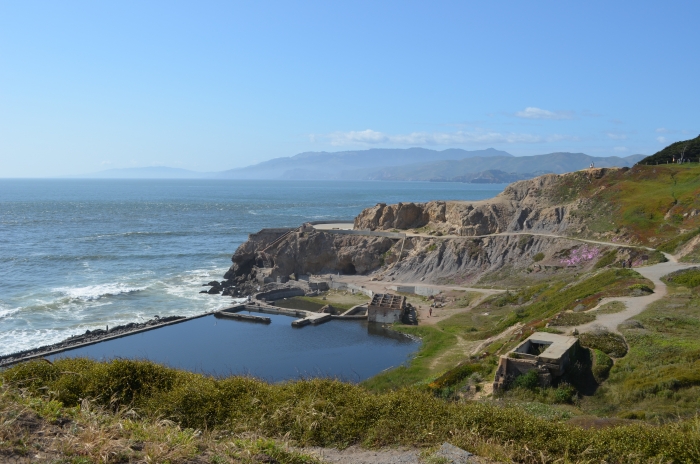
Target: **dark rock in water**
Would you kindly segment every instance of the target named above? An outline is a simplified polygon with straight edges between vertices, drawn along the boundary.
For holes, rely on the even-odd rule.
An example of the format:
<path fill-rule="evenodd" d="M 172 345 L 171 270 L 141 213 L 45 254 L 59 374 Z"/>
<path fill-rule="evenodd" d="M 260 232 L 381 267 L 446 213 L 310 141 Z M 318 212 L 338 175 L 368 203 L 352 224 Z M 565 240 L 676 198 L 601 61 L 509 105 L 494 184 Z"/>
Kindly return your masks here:
<path fill-rule="evenodd" d="M 210 281 L 210 282 L 206 284 L 206 286 L 219 287 L 220 285 L 221 284 L 217 281 Z"/>
<path fill-rule="evenodd" d="M 217 294 L 221 292 L 221 288 L 219 287 L 213 287 L 206 293 L 211 294 Z"/>
<path fill-rule="evenodd" d="M 203 290 L 198 293 L 202 294 L 207 294 L 208 292 L 208 290 Z"/>
<path fill-rule="evenodd" d="M 233 296 L 235 291 L 233 287 L 225 287 L 222 292 L 221 295 L 224 296 Z"/>

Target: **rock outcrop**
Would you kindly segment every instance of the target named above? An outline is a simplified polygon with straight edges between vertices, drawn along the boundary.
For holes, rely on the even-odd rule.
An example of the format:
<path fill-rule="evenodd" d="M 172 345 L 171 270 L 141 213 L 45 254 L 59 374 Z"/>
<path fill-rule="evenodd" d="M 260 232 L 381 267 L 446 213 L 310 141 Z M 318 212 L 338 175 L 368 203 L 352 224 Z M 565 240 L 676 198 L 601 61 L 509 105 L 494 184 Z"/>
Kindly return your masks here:
<path fill-rule="evenodd" d="M 482 236 L 496 233 L 529 231 L 544 233 L 562 234 L 572 227 L 581 227 L 581 220 L 570 215 L 571 210 L 578 205 L 577 190 L 595 178 L 600 178 L 611 172 L 618 171 L 618 168 L 600 168 L 561 175 L 551 174 L 511 184 L 503 192 L 493 199 L 475 202 L 455 201 L 436 201 L 425 203 L 400 203 L 393 205 L 379 204 L 362 212 L 355 220 L 355 229 L 365 230 L 419 229 L 424 228 L 446 234 L 465 236 Z"/>
<path fill-rule="evenodd" d="M 223 287 L 237 286 L 236 293 L 248 294 L 263 283 L 280 282 L 310 274 L 374 274 L 377 278 L 409 282 L 475 283 L 485 276 L 506 272 L 527 273 L 546 273 L 562 267 L 562 257 L 582 243 L 560 237 L 585 226 L 579 216 L 569 213 L 583 206 L 578 193 L 589 186 L 594 178 L 601 178 L 614 169 L 592 169 L 587 171 L 560 175 L 546 175 L 530 180 L 513 183 L 494 199 L 476 202 L 436 201 L 419 204 L 412 203 L 380 204 L 365 210 L 354 220 L 355 230 L 382 231 L 411 231 L 406 238 L 346 234 L 317 230 L 308 225 L 293 229 L 266 229 L 252 235 L 233 255 L 233 264 L 225 276 Z M 503 232 L 515 232 L 521 235 L 492 235 Z M 436 238 L 425 234 L 449 236 Z"/>

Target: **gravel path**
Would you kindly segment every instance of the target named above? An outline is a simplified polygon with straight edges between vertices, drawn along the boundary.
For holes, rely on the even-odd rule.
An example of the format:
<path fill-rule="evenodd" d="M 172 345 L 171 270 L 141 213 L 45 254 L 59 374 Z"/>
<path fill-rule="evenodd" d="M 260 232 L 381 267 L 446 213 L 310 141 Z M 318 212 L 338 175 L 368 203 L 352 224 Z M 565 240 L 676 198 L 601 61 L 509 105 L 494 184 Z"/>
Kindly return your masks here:
<path fill-rule="evenodd" d="M 661 281 L 662 277 L 672 272 L 697 266 L 697 264 L 682 264 L 677 262 L 676 258 L 672 255 L 665 253 L 664 254 L 669 261 L 649 266 L 635 268 L 634 270 L 655 284 L 654 293 L 645 296 L 635 297 L 617 297 L 603 298 L 598 305 L 588 312 L 594 311 L 604 304 L 613 301 L 619 301 L 624 303 L 627 308 L 623 311 L 611 314 L 599 314 L 594 321 L 570 329 L 571 333 L 575 328 L 579 333 L 603 330 L 619 333 L 618 328 L 619 324 L 631 318 L 636 316 L 646 309 L 650 304 L 666 296 L 667 292 L 667 285 Z"/>

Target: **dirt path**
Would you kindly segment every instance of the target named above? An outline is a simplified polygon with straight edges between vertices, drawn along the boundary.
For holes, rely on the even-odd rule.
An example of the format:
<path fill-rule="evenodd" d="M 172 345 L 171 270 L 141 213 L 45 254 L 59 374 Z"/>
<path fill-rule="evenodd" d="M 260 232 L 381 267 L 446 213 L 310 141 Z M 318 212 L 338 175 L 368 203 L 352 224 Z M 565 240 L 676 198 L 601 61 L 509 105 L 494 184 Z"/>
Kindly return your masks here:
<path fill-rule="evenodd" d="M 669 261 L 649 266 L 635 268 L 634 270 L 654 283 L 655 288 L 653 293 L 649 295 L 637 297 L 612 297 L 602 299 L 598 305 L 588 312 L 594 311 L 604 304 L 613 301 L 619 301 L 625 304 L 627 308 L 623 311 L 617 313 L 607 314 L 598 314 L 595 321 L 575 327 L 570 328 L 569 333 L 576 329 L 580 333 L 601 330 L 606 330 L 612 332 L 618 332 L 617 327 L 623 322 L 631 318 L 636 316 L 646 309 L 650 304 L 662 298 L 667 295 L 667 285 L 661 281 L 662 277 L 672 272 L 697 266 L 697 264 L 686 264 L 678 263 L 674 256 L 666 253 L 663 253 Z"/>

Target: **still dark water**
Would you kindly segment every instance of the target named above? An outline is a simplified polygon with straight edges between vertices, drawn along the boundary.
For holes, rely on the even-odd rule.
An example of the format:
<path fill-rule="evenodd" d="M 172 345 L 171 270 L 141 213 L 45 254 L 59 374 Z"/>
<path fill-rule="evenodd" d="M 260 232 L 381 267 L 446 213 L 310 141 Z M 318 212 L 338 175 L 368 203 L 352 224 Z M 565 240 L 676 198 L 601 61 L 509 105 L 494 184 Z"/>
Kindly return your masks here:
<path fill-rule="evenodd" d="M 270 381 L 278 381 L 308 377 L 331 377 L 353 382 L 362 381 L 384 370 L 404 363 L 419 346 L 419 342 L 401 334 L 368 322 L 334 320 L 321 325 L 292 328 L 290 324 L 295 318 L 278 315 L 263 314 L 273 320 L 271 324 L 245 322 L 216 317 L 212 315 L 165 327 L 61 353 L 51 358 L 83 356 L 101 360 L 116 358 L 146 359 L 178 368 L 214 375 L 248 374 Z"/>

